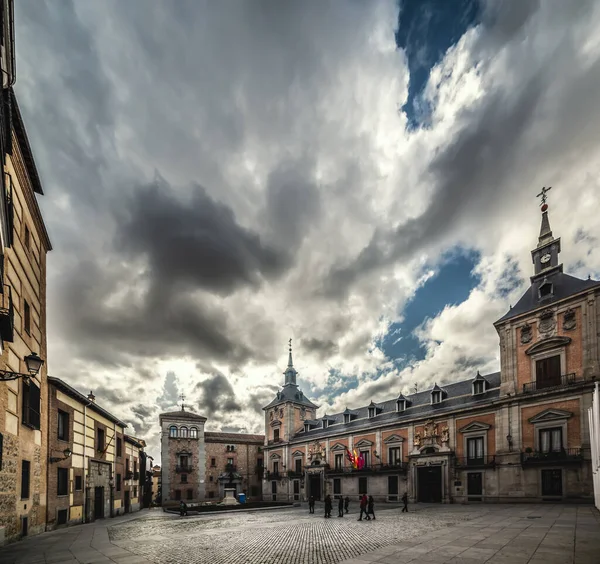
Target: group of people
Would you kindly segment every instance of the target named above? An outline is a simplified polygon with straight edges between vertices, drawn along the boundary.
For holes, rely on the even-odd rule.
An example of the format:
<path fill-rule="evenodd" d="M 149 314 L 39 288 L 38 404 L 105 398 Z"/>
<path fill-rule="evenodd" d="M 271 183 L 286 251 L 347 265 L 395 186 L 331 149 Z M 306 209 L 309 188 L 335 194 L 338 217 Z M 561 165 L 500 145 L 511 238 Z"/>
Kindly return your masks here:
<path fill-rule="evenodd" d="M 360 515 L 358 521 L 362 521 L 364 515 L 367 520 L 374 520 L 376 519 L 374 511 L 374 499 L 372 495 L 363 494 L 360 498 Z M 347 514 L 349 510 L 350 499 L 348 496 L 344 497 L 340 496 L 338 502 L 338 517 L 343 517 L 345 512 Z M 327 494 L 324 501 L 325 518 L 330 518 L 333 505 L 331 495 Z M 402 512 L 408 512 L 408 496 L 406 492 L 402 495 L 403 507 Z M 309 499 L 309 513 L 314 514 L 315 500 L 312 495 Z"/>

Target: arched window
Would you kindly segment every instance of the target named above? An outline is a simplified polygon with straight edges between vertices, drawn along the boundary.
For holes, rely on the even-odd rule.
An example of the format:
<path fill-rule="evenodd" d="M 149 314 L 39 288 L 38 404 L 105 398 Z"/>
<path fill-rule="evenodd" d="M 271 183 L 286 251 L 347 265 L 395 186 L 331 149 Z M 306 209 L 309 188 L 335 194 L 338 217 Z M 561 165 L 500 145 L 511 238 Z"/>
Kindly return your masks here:
<path fill-rule="evenodd" d="M 197 439 L 198 437 L 198 429 L 195 427 L 191 427 L 190 430 L 190 438 L 193 439 Z"/>
<path fill-rule="evenodd" d="M 169 437 L 172 438 L 176 438 L 177 436 L 177 427 L 175 426 L 171 426 L 169 432 Z"/>
<path fill-rule="evenodd" d="M 179 431 L 179 436 L 182 438 L 188 438 L 188 428 L 186 427 L 181 427 Z"/>

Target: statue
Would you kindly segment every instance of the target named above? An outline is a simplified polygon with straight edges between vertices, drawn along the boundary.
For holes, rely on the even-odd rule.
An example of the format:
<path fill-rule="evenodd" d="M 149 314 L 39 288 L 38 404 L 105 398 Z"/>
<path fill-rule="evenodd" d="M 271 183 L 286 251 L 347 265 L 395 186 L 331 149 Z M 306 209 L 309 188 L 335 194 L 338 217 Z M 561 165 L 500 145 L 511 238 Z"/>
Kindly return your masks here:
<path fill-rule="evenodd" d="M 309 448 L 308 453 L 308 459 L 311 460 L 312 460 L 313 456 L 313 453 L 312 448 Z"/>
<path fill-rule="evenodd" d="M 413 443 L 415 447 L 420 447 L 421 443 L 421 437 L 419 432 L 416 432 L 415 434 Z"/>
<path fill-rule="evenodd" d="M 449 430 L 448 426 L 445 426 L 442 428 L 441 441 L 443 444 L 447 444 L 449 441 Z"/>

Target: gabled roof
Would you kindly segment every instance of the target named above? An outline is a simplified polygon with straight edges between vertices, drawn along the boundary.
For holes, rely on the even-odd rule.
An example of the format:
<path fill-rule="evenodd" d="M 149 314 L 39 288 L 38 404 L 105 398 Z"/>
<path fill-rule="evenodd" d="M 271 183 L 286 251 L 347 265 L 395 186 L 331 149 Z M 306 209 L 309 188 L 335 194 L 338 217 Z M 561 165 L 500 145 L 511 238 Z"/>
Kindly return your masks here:
<path fill-rule="evenodd" d="M 501 318 L 494 323 L 497 324 L 512 318 L 547 306 L 569 297 L 596 287 L 600 288 L 600 281 L 590 280 L 592 279 L 584 280 L 568 275 L 558 269 L 546 277 L 535 279 L 529 288 L 522 296 L 513 308 L 512 308 Z M 539 294 L 539 288 L 545 281 L 552 283 L 553 287 L 553 291 L 552 296 L 541 300 Z"/>
<path fill-rule="evenodd" d="M 257 434 L 236 433 L 216 432 L 205 432 L 204 435 L 205 442 L 222 442 L 251 444 L 252 443 L 264 443 L 265 436 Z"/>
<path fill-rule="evenodd" d="M 179 410 L 179 411 L 161 413 L 159 416 L 159 419 L 165 418 L 172 419 L 178 419 L 182 420 L 191 421 L 206 422 L 207 418 L 203 416 L 197 414 L 190 411 Z"/>
<path fill-rule="evenodd" d="M 292 402 L 296 404 L 303 405 L 317 410 L 318 407 L 308 399 L 298 387 L 294 385 L 286 385 L 278 392 L 276 397 L 266 406 L 262 409 L 264 410 L 288 402 Z"/>

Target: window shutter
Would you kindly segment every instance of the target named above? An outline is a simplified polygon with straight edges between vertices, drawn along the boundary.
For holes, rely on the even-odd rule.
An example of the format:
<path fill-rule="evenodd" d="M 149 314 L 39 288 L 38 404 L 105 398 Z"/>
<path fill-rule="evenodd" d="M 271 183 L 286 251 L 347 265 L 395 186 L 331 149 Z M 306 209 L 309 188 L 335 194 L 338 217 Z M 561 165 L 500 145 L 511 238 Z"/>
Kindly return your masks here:
<path fill-rule="evenodd" d="M 31 382 L 30 385 L 29 412 L 29 423 L 32 427 L 36 429 L 40 429 L 40 390 L 35 383 Z"/>

